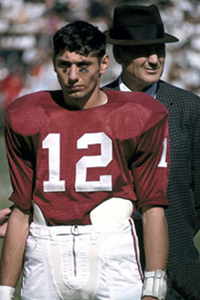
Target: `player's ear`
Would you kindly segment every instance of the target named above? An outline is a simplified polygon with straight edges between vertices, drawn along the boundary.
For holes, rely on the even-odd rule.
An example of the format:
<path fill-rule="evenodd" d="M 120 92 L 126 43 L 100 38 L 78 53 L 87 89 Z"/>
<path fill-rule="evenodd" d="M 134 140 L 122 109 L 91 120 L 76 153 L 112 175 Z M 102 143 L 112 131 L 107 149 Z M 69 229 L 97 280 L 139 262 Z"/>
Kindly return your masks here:
<path fill-rule="evenodd" d="M 52 59 L 54 70 L 57 74 L 56 67 L 56 57 L 55 53 L 54 54 L 53 52 Z"/>
<path fill-rule="evenodd" d="M 109 66 L 110 62 L 110 56 L 109 58 L 108 54 L 106 54 L 102 57 L 100 65 L 100 74 L 104 74 L 107 70 Z"/>

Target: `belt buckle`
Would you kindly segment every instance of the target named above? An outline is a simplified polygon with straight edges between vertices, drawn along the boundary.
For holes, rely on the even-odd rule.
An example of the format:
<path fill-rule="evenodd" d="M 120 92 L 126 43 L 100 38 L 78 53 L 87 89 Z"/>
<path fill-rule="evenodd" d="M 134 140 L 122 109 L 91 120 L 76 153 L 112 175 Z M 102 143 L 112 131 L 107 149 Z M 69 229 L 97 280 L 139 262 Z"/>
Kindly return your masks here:
<path fill-rule="evenodd" d="M 71 234 L 76 236 L 79 235 L 78 225 L 73 225 L 71 228 Z"/>

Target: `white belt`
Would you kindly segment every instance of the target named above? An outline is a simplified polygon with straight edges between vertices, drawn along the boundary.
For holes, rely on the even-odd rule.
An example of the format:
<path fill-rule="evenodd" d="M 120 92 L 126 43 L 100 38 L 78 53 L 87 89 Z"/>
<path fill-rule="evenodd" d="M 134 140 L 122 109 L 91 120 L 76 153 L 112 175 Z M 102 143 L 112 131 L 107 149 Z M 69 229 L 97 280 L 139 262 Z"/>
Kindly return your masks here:
<path fill-rule="evenodd" d="M 102 225 L 104 226 L 86 225 L 73 225 L 50 226 L 39 225 L 32 222 L 30 226 L 30 235 L 37 237 L 46 237 L 47 239 L 57 237 L 57 238 L 68 235 L 76 235 L 97 234 L 106 234 L 110 235 L 119 233 L 120 232 L 124 229 L 129 228 L 132 223 L 131 219 L 127 219 L 120 222 L 112 223 L 107 224 L 107 226 Z"/>

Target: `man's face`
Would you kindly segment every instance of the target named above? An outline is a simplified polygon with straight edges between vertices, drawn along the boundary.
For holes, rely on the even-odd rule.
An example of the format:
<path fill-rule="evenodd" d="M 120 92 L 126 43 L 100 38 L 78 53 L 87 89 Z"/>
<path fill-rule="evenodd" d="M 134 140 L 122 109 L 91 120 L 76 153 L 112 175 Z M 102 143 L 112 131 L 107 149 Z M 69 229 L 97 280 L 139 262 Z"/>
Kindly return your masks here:
<path fill-rule="evenodd" d="M 129 47 L 127 52 L 125 52 L 121 60 L 121 64 L 123 69 L 123 80 L 126 85 L 132 90 L 137 90 L 141 91 L 144 90 L 159 80 L 163 72 L 165 57 L 165 44 L 159 44 L 157 45 L 151 45 L 135 46 Z"/>
<path fill-rule="evenodd" d="M 100 75 L 104 73 L 106 68 L 104 62 L 104 58 L 99 62 L 98 58 L 91 53 L 87 56 L 82 55 L 79 53 L 66 51 L 60 55 L 54 57 L 54 69 L 57 74 L 58 80 L 60 84 L 63 91 L 64 97 L 67 104 L 72 107 L 80 109 L 83 108 L 85 103 L 92 97 L 94 97 L 99 88 L 100 79 Z"/>

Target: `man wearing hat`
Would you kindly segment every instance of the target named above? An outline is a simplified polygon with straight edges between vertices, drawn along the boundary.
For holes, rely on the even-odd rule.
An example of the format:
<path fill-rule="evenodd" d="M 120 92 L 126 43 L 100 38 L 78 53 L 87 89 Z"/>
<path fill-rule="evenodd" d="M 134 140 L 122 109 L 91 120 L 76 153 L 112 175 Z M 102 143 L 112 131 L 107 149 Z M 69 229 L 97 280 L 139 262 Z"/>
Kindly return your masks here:
<path fill-rule="evenodd" d="M 200 228 L 200 98 L 189 92 L 171 85 L 161 80 L 165 61 L 165 43 L 179 42 L 177 38 L 169 34 L 165 33 L 163 23 L 158 8 L 154 5 L 146 6 L 122 5 L 115 8 L 113 19 L 113 27 L 105 32 L 108 43 L 113 44 L 113 52 L 115 59 L 122 67 L 122 72 L 117 80 L 107 85 L 106 88 L 124 91 L 142 91 L 148 93 L 166 106 L 169 111 L 169 122 L 170 142 L 171 164 L 168 191 L 168 196 L 170 205 L 166 212 L 169 230 L 169 242 L 170 246 L 168 266 L 168 293 L 166 297 L 167 300 L 200 300 L 200 270 L 199 255 L 197 250 L 194 245 L 193 239 L 195 235 Z"/>

